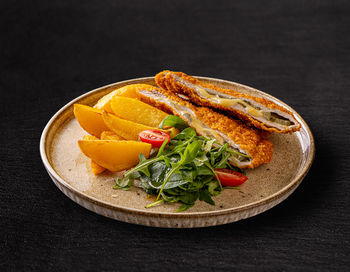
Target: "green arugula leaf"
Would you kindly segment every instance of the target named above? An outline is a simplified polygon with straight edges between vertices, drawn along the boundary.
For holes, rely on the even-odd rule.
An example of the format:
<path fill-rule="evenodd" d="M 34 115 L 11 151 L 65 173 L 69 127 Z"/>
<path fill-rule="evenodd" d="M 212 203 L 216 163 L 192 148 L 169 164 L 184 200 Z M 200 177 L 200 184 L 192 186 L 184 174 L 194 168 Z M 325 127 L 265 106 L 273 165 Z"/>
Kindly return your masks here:
<path fill-rule="evenodd" d="M 204 201 L 209 204 L 211 205 L 215 205 L 215 203 L 212 199 L 208 190 L 209 189 L 203 189 L 205 190 L 201 190 L 199 195 L 199 199 L 200 201 Z"/>
<path fill-rule="evenodd" d="M 178 196 L 179 194 L 179 192 L 176 192 L 171 190 L 167 190 L 167 193 L 163 192 L 162 194 L 162 198 L 164 201 L 173 203 L 175 202 L 179 202 Z M 172 192 L 171 194 L 168 192 Z"/>
<path fill-rule="evenodd" d="M 129 178 L 126 178 L 120 179 L 117 177 L 115 178 L 116 182 L 113 188 L 116 189 L 129 190 L 129 189 L 133 184 L 133 180 Z"/>
<path fill-rule="evenodd" d="M 198 167 L 197 168 L 198 173 L 197 174 L 201 176 L 214 176 L 213 172 L 205 165 L 201 165 Z"/>
<path fill-rule="evenodd" d="M 180 208 L 175 211 L 176 212 L 181 212 L 187 210 L 193 206 L 195 204 L 185 204 L 185 203 L 181 205 Z"/>
<path fill-rule="evenodd" d="M 198 172 L 197 169 L 194 168 L 184 169 L 185 168 L 181 169 L 181 174 L 183 178 L 189 182 L 193 182 L 194 181 L 196 177 Z"/>
<path fill-rule="evenodd" d="M 178 135 L 171 139 L 168 144 L 163 143 L 157 152 L 152 153 L 149 159 L 146 159 L 143 154 L 138 155 L 140 160 L 137 166 L 125 172 L 123 180 L 116 178 L 116 184 L 113 188 L 127 190 L 133 185 L 133 179 L 139 179 L 143 190 L 148 194 L 157 195 L 156 201 L 146 206 L 148 208 L 164 203 L 181 202 L 182 206 L 175 212 L 181 212 L 191 208 L 198 199 L 212 205 L 216 205 L 211 196 L 217 196 L 223 189 L 214 168 L 226 168 L 241 172 L 241 170 L 231 165 L 228 160 L 234 155 L 242 155 L 234 150 L 228 148 L 228 144 L 223 145 L 219 143 L 214 139 L 210 139 L 202 136 L 198 136 L 193 128 L 184 125 L 183 121 L 179 118 L 175 116 L 169 116 L 162 121 L 161 128 L 172 125 L 183 130 Z"/>
<path fill-rule="evenodd" d="M 162 183 L 165 175 L 168 168 L 165 163 L 164 161 L 159 161 L 154 163 L 149 166 L 150 174 L 150 179 L 158 183 Z"/>
<path fill-rule="evenodd" d="M 151 203 L 151 204 L 146 205 L 146 208 L 150 208 L 156 206 L 157 206 L 163 203 L 165 201 L 163 199 L 156 201 Z"/>
<path fill-rule="evenodd" d="M 237 172 L 241 173 L 246 176 L 246 175 L 245 171 L 241 169 L 238 167 L 234 166 L 230 164 L 229 164 L 227 168 Z"/>
<path fill-rule="evenodd" d="M 216 181 L 220 188 L 221 190 L 222 188 L 222 186 L 220 181 L 217 175 L 217 174 L 212 166 L 207 162 L 207 163 L 204 164 L 212 171 L 213 175 L 214 174 L 217 181 Z"/>
<path fill-rule="evenodd" d="M 196 166 L 200 166 L 204 165 L 204 163 L 208 161 L 208 157 L 204 154 L 200 155 L 202 156 L 197 156 L 194 160 L 194 162 Z"/>
<path fill-rule="evenodd" d="M 219 194 L 220 194 L 221 190 L 222 191 L 217 182 L 212 182 L 208 184 L 208 192 L 209 192 L 211 196 L 215 196 Z"/>
<path fill-rule="evenodd" d="M 167 141 L 164 141 L 159 149 L 156 157 L 159 157 L 163 154 L 165 146 L 167 145 Z"/>
<path fill-rule="evenodd" d="M 159 128 L 163 129 L 165 127 L 174 127 L 178 129 L 182 130 L 188 127 L 187 123 L 180 118 L 180 117 L 174 115 L 170 115 L 163 119 L 159 126 Z"/>
<path fill-rule="evenodd" d="M 191 143 L 186 147 L 183 157 L 181 161 L 182 164 L 186 164 L 191 162 L 196 158 L 197 154 L 200 149 L 202 145 L 202 141 L 195 141 Z"/>
<path fill-rule="evenodd" d="M 216 151 L 214 151 L 210 152 L 210 163 L 213 167 L 214 166 L 219 162 L 217 161 L 221 161 L 221 154 L 222 156 L 227 149 L 228 145 L 226 142 L 226 144 L 222 146 Z"/>
<path fill-rule="evenodd" d="M 164 190 L 172 189 L 185 184 L 188 183 L 188 180 L 184 179 L 180 174 L 176 173 L 172 175 L 172 176 L 166 184 L 165 183 Z"/>
<path fill-rule="evenodd" d="M 226 165 L 228 160 L 231 156 L 231 154 L 227 153 L 225 155 L 224 153 L 221 157 L 221 160 L 219 161 L 214 165 L 213 164 L 213 168 L 225 168 Z"/>
<path fill-rule="evenodd" d="M 199 195 L 198 191 L 192 192 L 188 192 L 188 191 L 183 194 L 184 195 L 179 196 L 179 200 L 182 202 L 186 204 L 194 204 L 197 199 L 198 199 Z"/>
<path fill-rule="evenodd" d="M 194 129 L 190 127 L 187 128 L 182 131 L 171 140 L 177 141 L 180 140 L 187 140 L 192 138 L 193 137 L 197 136 L 197 135 Z"/>
<path fill-rule="evenodd" d="M 149 177 L 150 175 L 149 168 L 148 170 L 148 165 L 144 165 L 146 166 L 140 168 L 138 171 L 143 173 L 147 176 Z M 141 165 L 145 162 L 147 161 L 147 160 L 143 154 L 141 152 L 139 155 L 140 162 L 139 160 L 139 165 Z"/>
<path fill-rule="evenodd" d="M 154 159 L 147 159 L 143 161 L 141 161 L 142 157 L 144 157 L 142 153 L 140 153 L 139 158 L 140 156 L 140 161 L 138 165 L 133 168 L 129 170 L 124 173 L 124 177 L 128 177 L 134 173 L 139 171 L 143 173 L 148 176 L 150 175 L 148 168 L 148 166 L 155 162 L 162 160 L 163 158 L 162 156 L 153 158 Z"/>
<path fill-rule="evenodd" d="M 150 179 L 146 176 L 142 176 L 140 177 L 141 185 L 141 186 L 146 193 L 150 195 L 156 194 L 156 190 L 149 185 Z"/>

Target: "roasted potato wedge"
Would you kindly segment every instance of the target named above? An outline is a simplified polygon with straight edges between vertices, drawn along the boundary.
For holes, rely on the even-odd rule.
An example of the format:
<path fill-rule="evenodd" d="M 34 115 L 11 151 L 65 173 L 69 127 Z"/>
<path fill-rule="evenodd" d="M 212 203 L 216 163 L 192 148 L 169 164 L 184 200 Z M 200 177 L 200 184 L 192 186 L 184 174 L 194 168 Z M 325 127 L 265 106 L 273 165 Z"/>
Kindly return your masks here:
<path fill-rule="evenodd" d="M 97 175 L 105 171 L 107 169 L 99 165 L 95 162 L 92 159 L 91 162 L 91 168 L 94 175 Z M 96 137 L 91 135 L 84 135 L 83 138 L 83 140 L 100 140 Z"/>
<path fill-rule="evenodd" d="M 125 140 L 124 138 L 112 131 L 105 131 L 101 133 L 101 135 L 100 139 L 103 140 Z"/>
<path fill-rule="evenodd" d="M 145 130 L 152 129 L 157 129 L 157 128 L 144 125 L 140 124 L 127 120 L 122 119 L 112 114 L 105 112 L 103 112 L 102 116 L 105 123 L 108 127 L 109 129 L 113 131 L 127 140 L 134 140 L 134 141 L 138 140 L 138 137 L 139 133 Z"/>
<path fill-rule="evenodd" d="M 158 127 L 162 120 L 168 116 L 168 114 L 156 108 L 138 100 L 133 98 L 118 96 L 114 96 L 111 101 L 110 105 L 112 109 L 114 114 L 123 119 L 148 126 L 154 127 Z"/>
<path fill-rule="evenodd" d="M 85 105 L 78 104 L 74 104 L 74 114 L 80 125 L 85 131 L 94 136 L 99 137 L 103 131 L 109 130 L 107 126 L 105 124 L 102 117 L 102 111 Z"/>
<path fill-rule="evenodd" d="M 130 84 L 132 85 L 127 85 L 116 90 L 115 90 L 108 94 L 104 96 L 98 101 L 94 107 L 95 108 L 107 111 L 108 112 L 113 113 L 112 109 L 110 105 L 111 99 L 115 96 L 120 96 L 125 97 L 136 98 L 137 97 L 136 92 L 139 89 L 150 89 L 154 88 L 154 86 L 146 84 Z"/>
<path fill-rule="evenodd" d="M 121 141 L 99 140 L 92 141 L 90 140 L 79 140 L 78 143 L 81 150 L 85 155 L 94 161 L 98 164 L 111 171 L 121 171 L 132 167 L 136 165 L 139 161 L 139 154 L 142 153 L 148 159 L 152 146 L 150 144 L 141 142 L 133 141 Z"/>

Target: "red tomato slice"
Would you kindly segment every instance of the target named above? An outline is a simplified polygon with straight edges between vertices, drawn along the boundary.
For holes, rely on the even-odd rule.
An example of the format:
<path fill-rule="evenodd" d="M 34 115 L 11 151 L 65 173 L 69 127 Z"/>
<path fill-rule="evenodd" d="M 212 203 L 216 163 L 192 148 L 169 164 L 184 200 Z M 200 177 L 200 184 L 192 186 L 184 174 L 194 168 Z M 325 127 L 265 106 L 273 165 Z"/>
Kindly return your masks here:
<path fill-rule="evenodd" d="M 229 169 L 225 169 L 219 168 L 221 169 L 215 169 L 216 174 L 217 174 L 222 186 L 234 186 L 232 187 L 238 186 L 244 183 L 248 178 L 244 175 L 238 172 Z"/>
<path fill-rule="evenodd" d="M 160 147 L 163 143 L 165 141 L 169 142 L 171 138 L 171 136 L 167 133 L 163 131 L 159 130 L 146 130 L 139 133 L 139 137 L 142 142 L 150 143 L 153 147 Z"/>

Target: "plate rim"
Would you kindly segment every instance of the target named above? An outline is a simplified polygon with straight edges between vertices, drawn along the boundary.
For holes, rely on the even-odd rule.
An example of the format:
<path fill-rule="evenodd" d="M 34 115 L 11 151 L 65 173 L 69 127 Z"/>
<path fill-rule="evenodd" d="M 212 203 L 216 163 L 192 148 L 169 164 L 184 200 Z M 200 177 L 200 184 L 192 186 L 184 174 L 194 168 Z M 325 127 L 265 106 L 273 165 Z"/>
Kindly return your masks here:
<path fill-rule="evenodd" d="M 254 88 L 237 82 L 214 78 L 209 77 L 195 76 L 196 78 L 209 81 L 214 81 L 238 86 L 263 95 L 276 101 L 286 107 L 292 110 L 293 113 L 302 124 L 308 134 L 310 142 L 310 155 L 301 171 L 294 177 L 292 181 L 278 191 L 268 196 L 250 203 L 241 206 L 212 211 L 190 212 L 160 212 L 140 210 L 140 209 L 121 206 L 107 202 L 86 194 L 80 191 L 67 182 L 58 174 L 50 163 L 47 156 L 46 143 L 47 136 L 50 129 L 55 120 L 78 101 L 84 99 L 92 94 L 112 87 L 116 85 L 122 85 L 133 84 L 137 81 L 154 81 L 154 77 L 150 76 L 119 81 L 96 88 L 81 95 L 68 102 L 55 113 L 50 119 L 43 130 L 40 139 L 40 155 L 45 168 L 52 180 L 53 177 L 63 186 L 81 198 L 101 207 L 111 209 L 120 212 L 137 215 L 144 215 L 175 218 L 195 218 L 219 216 L 241 212 L 272 203 L 280 198 L 282 200 L 262 211 L 263 212 L 275 206 L 286 199 L 299 185 L 310 169 L 315 157 L 315 144 L 313 135 L 308 125 L 302 117 L 293 108 L 277 98 L 260 90 Z M 58 185 L 54 182 L 56 186 Z"/>

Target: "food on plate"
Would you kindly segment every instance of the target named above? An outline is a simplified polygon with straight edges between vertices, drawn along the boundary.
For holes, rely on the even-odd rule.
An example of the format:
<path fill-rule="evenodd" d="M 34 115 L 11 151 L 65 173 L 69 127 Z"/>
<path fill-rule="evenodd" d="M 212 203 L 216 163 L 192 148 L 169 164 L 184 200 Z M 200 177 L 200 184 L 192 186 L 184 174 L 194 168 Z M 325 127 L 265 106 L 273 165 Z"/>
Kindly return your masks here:
<path fill-rule="evenodd" d="M 148 158 L 152 147 L 151 144 L 146 143 L 137 141 L 129 141 L 99 140 L 79 140 L 78 144 L 81 150 L 84 154 L 95 162 L 99 165 L 111 171 L 120 171 L 131 168 L 136 165 L 139 161 L 139 155 L 142 154 L 146 158 Z"/>
<path fill-rule="evenodd" d="M 271 132 L 290 133 L 299 130 L 300 125 L 290 111 L 264 98 L 247 94 L 209 84 L 180 72 L 164 71 L 156 75 L 155 80 L 159 87 L 145 84 L 131 84 L 115 90 L 101 98 L 93 108 L 78 104 L 74 105 L 74 113 L 80 125 L 90 134 L 78 141 L 81 151 L 91 159 L 91 168 L 95 175 L 101 173 L 106 169 L 113 172 L 125 171 L 122 178 L 116 177 L 115 189 L 127 190 L 134 184 L 140 187 L 148 194 L 156 196 L 156 200 L 145 207 L 151 207 L 164 203 L 181 202 L 182 206 L 176 211 L 180 212 L 192 207 L 197 200 L 204 201 L 212 205 L 216 204 L 212 198 L 226 188 L 236 189 L 249 179 L 240 168 L 254 168 L 271 161 L 273 153 L 273 144 L 266 138 Z"/>
<path fill-rule="evenodd" d="M 76 118 L 80 125 L 85 131 L 94 136 L 99 137 L 103 131 L 109 130 L 102 118 L 102 110 L 97 109 L 84 105 L 78 104 L 74 104 L 74 114 Z"/>
<path fill-rule="evenodd" d="M 271 132 L 286 133 L 290 133 L 300 130 L 300 125 L 291 112 L 285 108 L 263 97 L 259 97 L 229 89 L 222 88 L 215 85 L 206 83 L 184 73 L 180 72 L 175 72 L 166 70 L 156 75 L 155 80 L 160 87 L 169 91 L 186 95 L 191 101 L 198 105 L 209 107 L 219 110 L 228 112 L 238 117 L 244 121 L 247 121 L 256 127 Z"/>
<path fill-rule="evenodd" d="M 169 142 L 171 138 L 170 134 L 167 133 L 161 130 L 144 130 L 146 131 L 142 131 L 139 135 L 140 140 L 143 142 L 149 143 L 154 147 L 161 147 L 164 142 L 168 143 Z"/>
<path fill-rule="evenodd" d="M 162 120 L 166 118 L 169 115 L 158 109 L 140 101 L 136 99 L 125 97 L 118 96 L 114 96 L 111 101 L 111 107 L 114 114 L 121 118 L 137 123 L 152 127 L 158 127 Z"/>
<path fill-rule="evenodd" d="M 102 116 L 104 121 L 108 128 L 127 140 L 138 140 L 139 134 L 141 132 L 145 130 L 152 129 L 156 129 L 156 127 L 152 127 L 120 118 L 116 115 L 105 112 L 103 112 Z"/>
<path fill-rule="evenodd" d="M 190 127 L 186 127 L 176 136 L 168 142 L 164 141 L 157 153 L 147 159 L 140 155 L 140 161 L 138 165 L 131 169 L 125 172 L 122 179 L 116 178 L 116 184 L 114 188 L 126 190 L 132 186 L 136 180 L 140 182 L 140 185 L 146 193 L 157 196 L 156 200 L 145 207 L 149 208 L 164 203 L 171 203 L 178 202 L 183 203 L 177 211 L 178 212 L 186 210 L 194 205 L 197 200 L 204 201 L 211 205 L 216 205 L 212 197 L 218 195 L 223 190 L 223 186 L 215 170 L 225 168 L 232 170 L 231 174 L 242 171 L 238 168 L 233 166 L 227 161 L 231 156 L 232 152 L 227 143 L 223 145 L 212 139 L 197 135 L 196 131 Z M 183 121 L 174 115 L 171 121 L 174 125 L 179 125 L 183 128 Z M 236 187 L 230 186 L 228 188 L 237 189 Z M 237 177 L 233 180 L 237 181 Z"/>
<path fill-rule="evenodd" d="M 144 89 L 150 88 L 154 87 L 152 85 L 144 84 L 130 84 L 132 85 L 127 85 L 123 87 L 117 89 L 104 96 L 95 104 L 94 108 L 104 110 L 108 112 L 113 113 L 111 106 L 110 107 L 111 99 L 115 96 L 134 98 L 136 97 L 136 91 L 141 88 Z"/>
<path fill-rule="evenodd" d="M 105 171 L 107 169 L 97 164 L 95 161 L 91 160 L 91 168 L 94 175 L 97 175 Z M 96 137 L 91 135 L 84 135 L 83 138 L 83 140 L 100 140 Z"/>
<path fill-rule="evenodd" d="M 264 163 L 268 163 L 272 158 L 273 150 L 273 145 L 269 140 L 262 137 L 258 131 L 247 126 L 238 120 L 230 118 L 222 114 L 205 107 L 197 107 L 174 94 L 163 89 L 155 88 L 151 90 L 138 89 L 138 95 L 141 100 L 165 111 L 170 112 L 184 120 L 190 126 L 194 128 L 199 135 L 216 140 L 220 145 L 228 144 L 232 151 L 229 161 L 233 164 L 241 168 L 254 168 Z"/>
<path fill-rule="evenodd" d="M 232 169 L 218 168 L 220 169 L 215 169 L 216 174 L 222 185 L 223 186 L 238 186 L 244 183 L 248 178 L 244 175 L 243 174 L 236 171 L 230 170 Z"/>
<path fill-rule="evenodd" d="M 103 131 L 101 134 L 100 139 L 103 140 L 125 140 L 124 138 L 112 131 Z"/>

